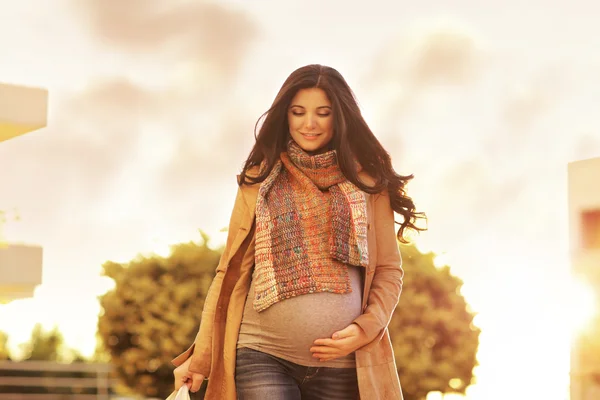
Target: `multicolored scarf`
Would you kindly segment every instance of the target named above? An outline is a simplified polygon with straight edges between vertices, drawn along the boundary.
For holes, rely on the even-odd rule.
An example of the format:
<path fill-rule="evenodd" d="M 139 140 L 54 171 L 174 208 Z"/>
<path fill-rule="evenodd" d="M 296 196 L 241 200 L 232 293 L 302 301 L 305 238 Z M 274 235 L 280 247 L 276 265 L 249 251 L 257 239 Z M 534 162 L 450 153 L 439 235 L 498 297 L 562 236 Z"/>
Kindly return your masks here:
<path fill-rule="evenodd" d="M 290 141 L 287 152 L 283 152 L 269 175 L 260 186 L 256 206 L 255 277 L 255 298 L 252 306 L 259 312 L 284 299 L 304 294 L 318 292 L 351 293 L 347 265 L 368 266 L 366 194 L 347 180 L 338 166 L 336 151 L 315 155 L 308 155 L 294 141 Z"/>

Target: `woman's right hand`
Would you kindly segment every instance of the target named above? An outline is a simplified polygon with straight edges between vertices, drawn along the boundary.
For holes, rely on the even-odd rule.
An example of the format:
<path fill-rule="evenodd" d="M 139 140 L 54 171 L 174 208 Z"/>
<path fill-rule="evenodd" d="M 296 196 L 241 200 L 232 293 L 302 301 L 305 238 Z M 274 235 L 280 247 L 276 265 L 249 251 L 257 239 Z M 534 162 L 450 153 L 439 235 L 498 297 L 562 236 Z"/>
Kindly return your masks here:
<path fill-rule="evenodd" d="M 176 392 L 183 384 L 187 385 L 191 392 L 196 392 L 200 389 L 201 385 L 205 378 L 205 376 L 201 374 L 188 371 L 191 360 L 191 356 L 187 360 L 174 370 L 174 382 Z"/>

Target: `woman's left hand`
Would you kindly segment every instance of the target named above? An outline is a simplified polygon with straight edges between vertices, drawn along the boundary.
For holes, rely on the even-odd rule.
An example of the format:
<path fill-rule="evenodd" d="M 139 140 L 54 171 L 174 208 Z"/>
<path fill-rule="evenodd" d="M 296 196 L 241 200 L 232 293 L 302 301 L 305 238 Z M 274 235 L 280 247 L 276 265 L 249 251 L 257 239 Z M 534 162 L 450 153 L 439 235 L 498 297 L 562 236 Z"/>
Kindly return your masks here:
<path fill-rule="evenodd" d="M 340 331 L 333 333 L 332 338 L 318 339 L 313 342 L 314 344 L 310 349 L 313 356 L 321 361 L 328 361 L 345 356 L 353 352 L 367 344 L 368 340 L 364 331 L 359 325 L 352 323 L 347 327 Z"/>

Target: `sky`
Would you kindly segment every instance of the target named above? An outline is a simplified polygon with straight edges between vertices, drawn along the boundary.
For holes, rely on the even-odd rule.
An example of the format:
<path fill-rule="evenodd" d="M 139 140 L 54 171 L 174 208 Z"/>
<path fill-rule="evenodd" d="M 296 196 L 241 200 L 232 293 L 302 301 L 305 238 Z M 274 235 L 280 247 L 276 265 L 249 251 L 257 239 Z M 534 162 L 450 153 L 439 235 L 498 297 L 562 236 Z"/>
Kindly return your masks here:
<path fill-rule="evenodd" d="M 99 309 L 96 297 L 111 287 L 111 281 L 99 276 L 103 261 L 127 261 L 138 254 L 165 253 L 170 244 L 199 239 L 198 228 L 209 233 L 215 245 L 221 244 L 235 195 L 235 177 L 252 146 L 254 123 L 269 106 L 285 78 L 296 68 L 309 63 L 328 64 L 341 72 L 355 92 L 368 123 L 389 152 L 399 173 L 416 175 L 407 190 L 429 218 L 429 230 L 415 239 L 420 249 L 435 251 L 465 283 L 462 292 L 477 313 L 476 322 L 482 329 L 477 383 L 467 391 L 467 399 L 504 399 L 507 384 L 514 399 L 567 399 L 570 334 L 593 311 L 590 288 L 569 276 L 567 214 L 567 163 L 600 155 L 600 50 L 599 6 L 589 1 L 441 1 L 399 2 L 372 0 L 368 2 L 233 0 L 224 1 L 92 0 L 0 0 L 0 81 L 49 89 L 48 127 L 0 144 L 0 209 L 17 210 L 20 221 L 9 221 L 3 232 L 10 241 L 38 244 L 44 247 L 44 276 L 34 298 L 0 306 L 0 330 L 8 332 L 13 348 L 27 339 L 35 322 L 59 326 L 68 344 L 90 355 Z"/>

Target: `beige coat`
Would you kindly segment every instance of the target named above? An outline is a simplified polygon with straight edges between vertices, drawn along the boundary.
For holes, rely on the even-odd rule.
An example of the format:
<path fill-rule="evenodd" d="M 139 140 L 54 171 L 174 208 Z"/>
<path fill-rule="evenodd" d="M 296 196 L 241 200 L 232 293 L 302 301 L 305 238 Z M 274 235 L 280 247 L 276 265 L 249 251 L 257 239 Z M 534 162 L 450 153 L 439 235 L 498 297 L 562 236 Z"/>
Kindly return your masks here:
<path fill-rule="evenodd" d="M 236 400 L 235 375 L 236 346 L 246 298 L 249 290 L 254 262 L 254 217 L 259 184 L 242 186 L 238 191 L 230 222 L 227 243 L 206 299 L 198 334 L 190 348 L 173 360 L 174 366 L 179 366 L 191 356 L 190 370 L 209 377 L 206 400 Z M 386 192 L 376 195 L 367 195 L 369 265 L 365 271 L 362 313 L 354 322 L 361 326 L 372 341 L 355 352 L 359 388 L 361 400 L 403 400 L 393 352 L 387 327 L 400 296 L 403 274 L 394 223 L 394 215 Z M 360 179 L 367 184 L 374 182 L 368 176 L 361 174 Z"/>

